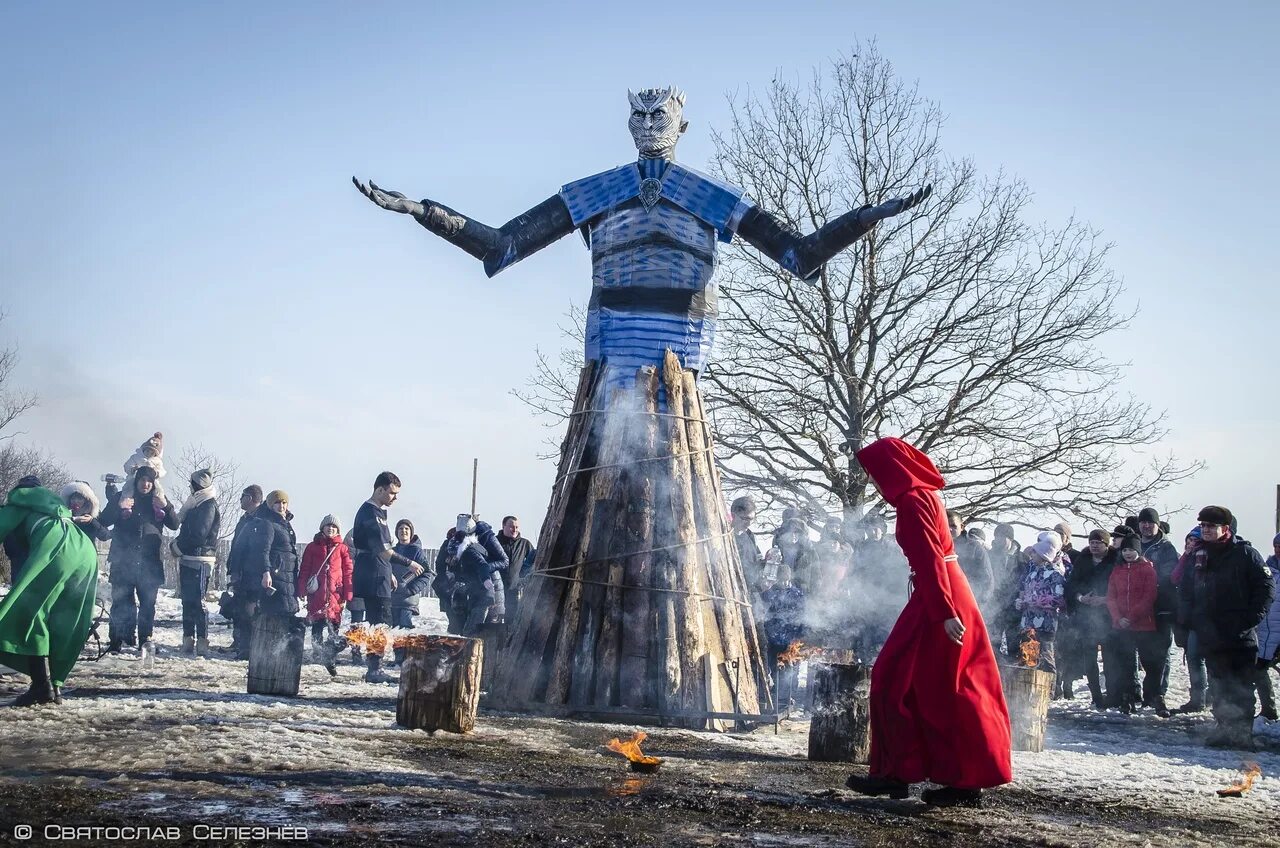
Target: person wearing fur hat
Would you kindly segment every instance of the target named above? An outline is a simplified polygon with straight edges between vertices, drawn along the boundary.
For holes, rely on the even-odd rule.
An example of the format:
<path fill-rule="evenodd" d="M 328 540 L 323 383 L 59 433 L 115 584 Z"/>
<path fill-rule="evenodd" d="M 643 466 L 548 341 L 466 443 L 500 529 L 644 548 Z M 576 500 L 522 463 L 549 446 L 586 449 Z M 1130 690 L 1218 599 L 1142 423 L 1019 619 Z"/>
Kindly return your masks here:
<path fill-rule="evenodd" d="M 1125 535 L 1120 544 L 1120 558 L 1112 570 L 1108 585 L 1107 604 L 1112 620 L 1112 654 L 1115 660 L 1109 660 L 1106 669 L 1109 705 L 1130 713 L 1139 699 L 1145 704 L 1159 701 L 1159 683 L 1165 660 L 1155 618 L 1158 581 L 1154 565 L 1141 556 L 1141 539 L 1136 535 Z M 1135 655 L 1143 670 L 1142 692 L 1134 691 Z M 1160 705 L 1156 712 L 1166 718 L 1170 713 Z"/>
<path fill-rule="evenodd" d="M 1023 642 L 1033 640 L 1040 642 L 1038 668 L 1056 674 L 1057 670 L 1055 645 L 1060 615 L 1066 606 L 1066 584 L 1067 568 L 1060 535 L 1054 531 L 1044 531 L 1039 534 L 1037 542 L 1026 550 L 1027 564 L 1014 606 L 1021 613 L 1020 628 Z"/>
<path fill-rule="evenodd" d="M 1258 628 L 1265 619 L 1277 592 L 1272 576 L 1259 552 L 1233 532 L 1234 517 L 1228 508 L 1212 504 L 1199 511 L 1198 519 L 1205 555 L 1202 562 L 1198 557 L 1190 575 L 1184 574 L 1179 589 L 1178 622 L 1195 632 L 1214 687 L 1213 714 L 1218 726 L 1205 742 L 1210 746 L 1253 749 L 1252 730 L 1259 639 Z"/>
<path fill-rule="evenodd" d="M 163 529 L 178 530 L 179 524 L 177 512 L 161 491 L 156 489 L 156 471 L 148 464 L 136 469 L 129 489 L 107 504 L 99 518 L 103 526 L 113 528 L 111 549 L 108 558 L 112 591 L 108 651 L 119 654 L 124 644 L 137 645 L 148 652 L 153 631 L 157 593 L 164 580 L 162 555 Z"/>
<path fill-rule="evenodd" d="M 307 598 L 307 621 L 311 626 L 313 648 L 331 677 L 337 678 L 336 655 L 342 645 L 339 640 L 337 629 L 341 621 L 343 606 L 351 601 L 353 594 L 352 570 L 353 562 L 350 551 L 343 539 L 338 519 L 332 514 L 324 516 L 320 524 L 319 531 L 305 549 L 297 581 L 298 596 Z M 313 584 L 315 591 L 308 591 Z"/>
<path fill-rule="evenodd" d="M 216 561 L 221 519 L 212 475 L 210 469 L 198 469 L 189 478 L 191 493 L 178 512 L 179 532 L 173 543 L 173 548 L 179 556 L 179 587 L 182 604 L 183 638 L 182 653 L 188 656 L 196 655 L 207 656 L 209 651 L 208 634 L 208 618 L 204 601 L 213 567 Z"/>
<path fill-rule="evenodd" d="M 92 541 L 108 541 L 112 534 L 99 522 L 99 504 L 97 496 L 90 485 L 84 481 L 73 481 L 60 489 L 60 498 L 70 511 L 72 523 Z"/>

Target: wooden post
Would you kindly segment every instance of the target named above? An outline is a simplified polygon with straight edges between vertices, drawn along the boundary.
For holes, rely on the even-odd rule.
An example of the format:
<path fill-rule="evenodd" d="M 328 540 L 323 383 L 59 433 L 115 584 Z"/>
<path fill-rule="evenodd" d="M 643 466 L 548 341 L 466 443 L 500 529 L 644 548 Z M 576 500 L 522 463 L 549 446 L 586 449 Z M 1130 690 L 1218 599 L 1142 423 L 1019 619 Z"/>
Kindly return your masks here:
<path fill-rule="evenodd" d="M 809 735 L 809 761 L 868 763 L 870 750 L 870 720 L 869 707 L 870 669 L 860 663 L 814 663 L 813 690 L 812 698 L 813 712 Z"/>
<path fill-rule="evenodd" d="M 1001 665 L 1000 671 L 1004 693 L 1010 715 L 1013 750 L 1039 752 L 1043 750 L 1048 708 L 1056 678 L 1054 674 L 1030 667 Z"/>
<path fill-rule="evenodd" d="M 471 515 L 474 516 L 476 512 L 477 498 L 478 468 L 478 457 L 473 459 L 473 477 L 471 495 Z"/>
<path fill-rule="evenodd" d="M 305 626 L 305 620 L 285 615 L 260 614 L 253 620 L 248 667 L 247 690 L 249 694 L 280 695 L 294 698 L 299 693 Z"/>
<path fill-rule="evenodd" d="M 410 638 L 400 676 L 396 713 L 396 724 L 413 729 L 424 729 L 431 733 L 441 729 L 454 733 L 468 733 L 474 729 L 479 698 L 485 646 L 481 640 L 459 637 L 424 636 Z"/>
<path fill-rule="evenodd" d="M 1276 488 L 1276 502 L 1275 525 L 1275 532 L 1280 535 L 1280 484 L 1278 484 Z"/>

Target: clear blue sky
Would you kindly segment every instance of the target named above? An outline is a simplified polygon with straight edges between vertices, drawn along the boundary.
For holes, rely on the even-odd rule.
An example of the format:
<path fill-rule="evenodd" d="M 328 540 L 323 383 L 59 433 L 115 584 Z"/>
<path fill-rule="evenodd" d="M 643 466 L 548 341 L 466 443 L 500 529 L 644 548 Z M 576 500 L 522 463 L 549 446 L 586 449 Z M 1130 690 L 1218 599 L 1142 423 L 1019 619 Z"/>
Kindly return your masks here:
<path fill-rule="evenodd" d="M 90 479 L 117 467 L 146 434 L 163 429 L 172 453 L 195 441 L 239 460 L 252 480 L 291 491 L 301 537 L 328 511 L 350 519 L 377 471 L 389 466 L 405 480 L 402 509 L 432 543 L 469 500 L 470 457 L 481 456 L 480 510 L 489 518 L 516 511 L 536 534 L 554 470 L 536 457 L 546 433 L 507 392 L 531 374 L 535 346 L 556 349 L 562 311 L 590 290 L 588 256 L 572 238 L 488 281 L 474 259 L 359 197 L 348 181 L 354 173 L 416 197 L 429 196 L 496 225 L 552 194 L 564 182 L 631 159 L 624 90 L 674 82 L 689 93 L 680 159 L 703 167 L 711 151 L 710 128 L 727 124 L 726 94 L 763 89 L 777 72 L 801 80 L 814 66 L 872 36 L 899 71 L 947 111 L 946 149 L 1025 178 L 1036 192 L 1034 215 L 1055 223 L 1076 212 L 1117 244 L 1112 261 L 1141 317 L 1110 353 L 1132 363 L 1123 385 L 1169 411 L 1173 449 L 1210 467 L 1159 505 L 1225 503 L 1242 515 L 1245 534 L 1267 546 L 1280 467 L 1274 227 L 1278 3 L 764 3 L 530 4 L 499 1 L 485 4 L 6 4 L 0 8 L 0 155 L 6 181 L 0 207 L 0 342 L 22 348 L 20 379 L 40 390 L 43 405 L 24 420 L 25 433 Z M 1175 515 L 1179 534 L 1195 513 Z"/>

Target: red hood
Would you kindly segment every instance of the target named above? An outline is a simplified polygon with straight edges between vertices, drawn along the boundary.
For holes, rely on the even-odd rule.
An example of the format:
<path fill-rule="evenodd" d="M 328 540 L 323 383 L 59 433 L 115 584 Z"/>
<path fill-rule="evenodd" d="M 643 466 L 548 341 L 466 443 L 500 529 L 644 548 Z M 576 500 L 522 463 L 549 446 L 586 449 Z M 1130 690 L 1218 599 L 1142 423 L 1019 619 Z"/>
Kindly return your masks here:
<path fill-rule="evenodd" d="M 886 500 L 896 507 L 899 499 L 913 488 L 940 490 L 945 486 L 945 481 L 929 457 L 911 445 L 897 438 L 888 437 L 880 439 L 857 452 L 856 457 L 871 478 L 875 481 Z"/>

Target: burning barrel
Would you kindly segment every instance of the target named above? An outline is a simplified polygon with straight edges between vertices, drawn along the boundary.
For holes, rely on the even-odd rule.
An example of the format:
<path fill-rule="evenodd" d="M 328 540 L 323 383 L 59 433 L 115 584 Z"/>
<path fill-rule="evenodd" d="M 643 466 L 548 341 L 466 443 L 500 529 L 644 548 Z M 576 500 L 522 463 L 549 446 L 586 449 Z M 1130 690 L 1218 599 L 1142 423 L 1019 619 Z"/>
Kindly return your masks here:
<path fill-rule="evenodd" d="M 254 619 L 250 645 L 247 687 L 248 694 L 298 696 L 302 663 L 305 623 L 303 619 L 285 615 L 261 614 Z"/>
<path fill-rule="evenodd" d="M 397 724 L 412 729 L 424 729 L 431 733 L 441 729 L 455 733 L 467 733 L 474 729 L 480 693 L 485 644 L 479 639 L 431 635 L 412 635 L 397 641 L 396 646 L 405 648 L 405 657 L 401 669 L 396 714 Z"/>

